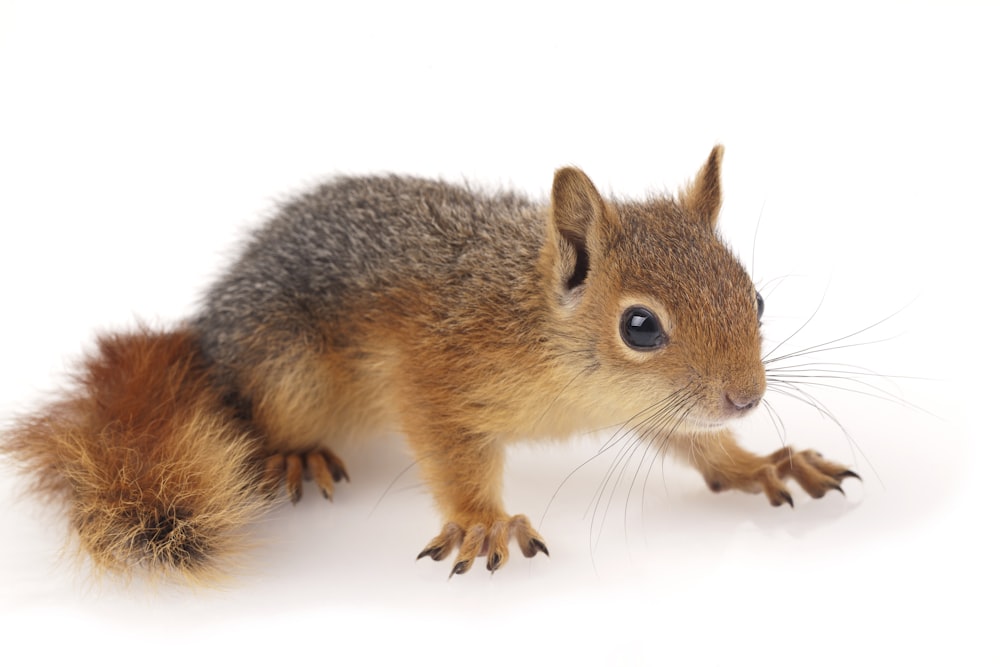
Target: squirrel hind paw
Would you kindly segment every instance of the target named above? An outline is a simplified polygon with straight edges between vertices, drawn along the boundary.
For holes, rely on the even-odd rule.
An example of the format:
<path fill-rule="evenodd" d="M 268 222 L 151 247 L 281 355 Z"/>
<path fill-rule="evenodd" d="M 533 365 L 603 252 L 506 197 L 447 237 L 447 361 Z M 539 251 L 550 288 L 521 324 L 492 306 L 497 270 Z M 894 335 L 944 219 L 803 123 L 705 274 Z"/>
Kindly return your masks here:
<path fill-rule="evenodd" d="M 272 496 L 284 484 L 289 498 L 294 505 L 301 499 L 303 492 L 303 481 L 314 480 L 325 499 L 333 501 L 334 483 L 342 481 L 350 481 L 345 465 L 340 458 L 323 446 L 300 451 L 275 453 L 264 459 L 264 486 Z"/>

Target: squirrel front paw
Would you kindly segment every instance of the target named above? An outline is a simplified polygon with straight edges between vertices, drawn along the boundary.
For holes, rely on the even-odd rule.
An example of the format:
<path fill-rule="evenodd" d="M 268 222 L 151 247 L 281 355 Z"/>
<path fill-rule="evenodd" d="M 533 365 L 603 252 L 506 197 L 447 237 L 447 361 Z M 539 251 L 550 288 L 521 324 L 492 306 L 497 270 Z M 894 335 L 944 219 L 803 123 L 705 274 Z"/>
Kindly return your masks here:
<path fill-rule="evenodd" d="M 841 482 L 848 478 L 862 479 L 859 475 L 845 466 L 826 459 L 818 452 L 811 450 L 796 451 L 786 447 L 773 452 L 769 457 L 774 466 L 767 476 L 763 488 L 772 505 L 777 506 L 786 503 L 793 507 L 791 497 L 780 483 L 774 484 L 774 476 L 780 479 L 790 477 L 796 481 L 801 488 L 814 498 L 821 498 L 829 491 L 836 491 L 842 494 Z"/>
<path fill-rule="evenodd" d="M 813 450 L 797 451 L 789 447 L 784 447 L 765 457 L 759 457 L 741 452 L 743 456 L 730 459 L 730 465 L 720 466 L 703 473 L 709 487 L 716 492 L 732 488 L 753 492 L 763 492 L 773 506 L 777 507 L 786 504 L 794 508 L 793 498 L 782 480 L 791 478 L 813 498 L 822 498 L 829 490 L 843 493 L 841 482 L 848 478 L 861 479 L 859 475 L 843 465 L 824 459 L 821 454 Z"/>
<path fill-rule="evenodd" d="M 335 482 L 349 479 L 344 463 L 334 454 L 323 446 L 292 452 L 281 452 L 270 455 L 264 461 L 264 486 L 271 493 L 275 493 L 283 482 L 292 503 L 297 503 L 302 497 L 302 480 L 314 480 L 325 498 L 332 500 Z"/>
<path fill-rule="evenodd" d="M 430 541 L 418 556 L 418 560 L 428 555 L 435 561 L 443 560 L 457 547 L 458 553 L 449 577 L 467 572 L 476 557 L 486 556 L 486 568 L 493 573 L 507 562 L 509 555 L 508 543 L 511 538 L 515 539 L 523 555 L 530 559 L 540 552 L 548 556 L 549 552 L 541 536 L 534 530 L 526 516 L 518 514 L 512 517 L 502 516 L 464 522 L 458 521 L 447 522 L 440 534 Z"/>

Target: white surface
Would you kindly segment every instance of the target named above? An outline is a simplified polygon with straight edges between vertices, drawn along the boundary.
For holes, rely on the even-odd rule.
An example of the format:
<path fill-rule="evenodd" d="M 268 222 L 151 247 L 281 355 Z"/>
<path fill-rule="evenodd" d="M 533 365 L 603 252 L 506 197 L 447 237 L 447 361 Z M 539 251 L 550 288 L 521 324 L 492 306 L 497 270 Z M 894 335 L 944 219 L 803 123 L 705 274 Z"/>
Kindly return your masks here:
<path fill-rule="evenodd" d="M 789 349 L 836 338 L 906 309 L 856 340 L 885 342 L 831 352 L 827 360 L 935 380 L 877 380 L 878 385 L 936 415 L 856 393 L 823 393 L 856 445 L 817 413 L 775 398 L 790 440 L 856 465 L 866 483 L 845 483 L 846 496 L 813 501 L 796 489 L 796 509 L 771 509 L 761 497 L 710 494 L 693 472 L 674 464 L 632 459 L 614 496 L 604 496 L 593 524 L 587 507 L 613 460 L 606 455 L 569 474 L 600 447 L 600 437 L 569 445 L 516 448 L 506 476 L 508 508 L 541 522 L 553 558 L 518 559 L 491 578 L 482 567 L 448 581 L 448 565 L 412 560 L 440 523 L 411 469 L 401 442 L 345 453 L 353 479 L 329 506 L 311 488 L 300 507 L 283 509 L 258 528 L 261 546 L 248 555 L 248 571 L 219 592 L 95 584 L 58 557 L 65 528 L 31 499 L 17 500 L 17 483 L 5 469 L 0 480 L 0 646 L 29 665 L 100 656 L 109 664 L 208 664 L 214 661 L 336 662 L 590 664 L 869 664 L 905 661 L 997 664 L 996 641 L 995 440 L 984 427 L 996 404 L 995 342 L 983 315 L 995 301 L 997 149 L 996 14 L 983 3 L 841 3 L 821 11 L 799 4 L 760 6 L 571 3 L 551 10 L 535 4 L 351 3 L 350 10 L 299 3 L 211 3 L 45 2 L 0 2 L 0 277 L 3 319 L 0 404 L 3 417 L 34 404 L 97 330 L 126 325 L 139 317 L 168 323 L 184 316 L 245 228 L 261 220 L 276 199 L 333 172 L 398 171 L 513 185 L 542 197 L 556 166 L 578 164 L 606 191 L 634 197 L 688 180 L 716 141 L 727 144 L 722 230 L 763 286 L 768 280 L 766 331 L 775 342 L 820 311 Z M 740 428 L 749 447 L 767 452 L 779 441 L 763 412 Z"/>

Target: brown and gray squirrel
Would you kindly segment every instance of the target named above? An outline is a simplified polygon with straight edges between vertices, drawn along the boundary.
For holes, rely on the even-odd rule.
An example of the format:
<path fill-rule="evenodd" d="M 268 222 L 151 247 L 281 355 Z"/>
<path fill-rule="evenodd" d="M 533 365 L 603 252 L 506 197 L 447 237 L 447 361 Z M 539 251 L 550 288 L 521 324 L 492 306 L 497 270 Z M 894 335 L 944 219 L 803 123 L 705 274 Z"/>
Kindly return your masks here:
<path fill-rule="evenodd" d="M 721 198 L 721 146 L 716 146 L 692 183 L 675 197 L 656 196 L 640 202 L 604 199 L 584 173 L 572 167 L 556 171 L 550 202 L 535 202 L 513 193 L 488 193 L 431 180 L 393 176 L 334 179 L 287 203 L 245 246 L 239 259 L 206 294 L 199 313 L 179 328 L 106 335 L 79 368 L 73 387 L 37 412 L 17 419 L 0 440 L 0 448 L 27 470 L 39 490 L 66 503 L 76 540 L 101 571 L 182 574 L 202 583 L 223 572 L 243 548 L 244 528 L 284 494 L 298 501 L 304 479 L 312 479 L 327 498 L 347 473 L 342 460 L 326 447 L 383 430 L 402 431 L 444 520 L 443 530 L 419 553 L 438 561 L 457 551 L 451 573 L 465 573 L 479 556 L 492 572 L 506 563 L 512 541 L 527 558 L 549 550 L 526 516 L 509 514 L 500 499 L 505 446 L 513 441 L 556 438 L 624 423 L 697 468 L 711 489 L 762 492 L 774 506 L 793 503 L 784 481 L 790 477 L 815 498 L 856 474 L 812 452 L 784 448 L 764 457 L 742 450 L 726 425 L 755 409 L 766 391 L 760 327 L 763 302 L 747 273 L 715 233 Z"/>

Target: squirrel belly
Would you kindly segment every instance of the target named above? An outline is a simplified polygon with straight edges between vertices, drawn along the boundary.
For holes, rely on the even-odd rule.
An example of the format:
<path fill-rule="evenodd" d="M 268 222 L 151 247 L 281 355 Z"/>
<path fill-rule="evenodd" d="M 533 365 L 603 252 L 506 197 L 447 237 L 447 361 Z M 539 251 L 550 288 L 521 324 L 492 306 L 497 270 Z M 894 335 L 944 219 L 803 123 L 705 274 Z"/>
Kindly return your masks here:
<path fill-rule="evenodd" d="M 813 497 L 821 497 L 855 473 L 812 452 L 784 448 L 764 457 L 743 450 L 726 427 L 761 403 L 766 386 L 760 332 L 763 301 L 743 267 L 717 235 L 722 148 L 717 145 L 690 185 L 674 196 L 658 195 L 639 202 L 605 199 L 580 169 L 557 170 L 549 202 L 536 202 L 514 193 L 482 191 L 426 179 L 390 176 L 333 179 L 290 201 L 248 240 L 237 260 L 205 294 L 199 312 L 181 328 L 164 333 L 145 329 L 103 337 L 61 399 L 22 419 L 0 437 L 0 448 L 31 473 L 39 490 L 65 502 L 79 543 L 101 569 L 127 573 L 137 568 L 204 581 L 226 571 L 243 551 L 242 534 L 283 488 L 294 503 L 301 496 L 303 479 L 312 479 L 327 498 L 347 475 L 343 462 L 326 447 L 389 428 L 403 433 L 445 522 L 418 556 L 441 560 L 456 552 L 451 574 L 465 573 L 480 556 L 492 572 L 509 561 L 511 544 L 530 558 L 549 549 L 525 515 L 508 513 L 501 498 L 505 446 L 520 439 L 557 438 L 615 425 L 698 468 L 710 489 L 763 493 L 774 506 L 793 503 L 784 480 L 791 478 Z"/>

